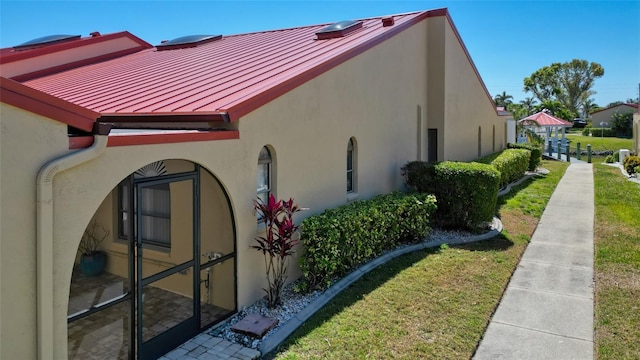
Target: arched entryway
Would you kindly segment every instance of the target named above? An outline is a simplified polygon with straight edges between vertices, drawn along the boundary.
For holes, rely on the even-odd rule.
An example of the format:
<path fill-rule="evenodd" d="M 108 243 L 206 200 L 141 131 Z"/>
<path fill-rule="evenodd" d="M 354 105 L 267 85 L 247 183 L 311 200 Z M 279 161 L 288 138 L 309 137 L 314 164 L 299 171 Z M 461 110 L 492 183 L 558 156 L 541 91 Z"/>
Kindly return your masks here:
<path fill-rule="evenodd" d="M 211 325 L 236 312 L 236 271 L 235 226 L 230 201 L 221 183 L 207 170 L 190 161 L 170 159 L 151 163 L 137 170 L 117 185 L 105 199 L 94 215 L 85 232 L 85 240 L 93 237 L 99 241 L 96 247 L 106 259 L 104 270 L 92 270 L 81 256 L 83 241 L 79 250 L 71 281 L 68 314 L 68 351 L 70 359 L 152 359 L 160 356 Z"/>

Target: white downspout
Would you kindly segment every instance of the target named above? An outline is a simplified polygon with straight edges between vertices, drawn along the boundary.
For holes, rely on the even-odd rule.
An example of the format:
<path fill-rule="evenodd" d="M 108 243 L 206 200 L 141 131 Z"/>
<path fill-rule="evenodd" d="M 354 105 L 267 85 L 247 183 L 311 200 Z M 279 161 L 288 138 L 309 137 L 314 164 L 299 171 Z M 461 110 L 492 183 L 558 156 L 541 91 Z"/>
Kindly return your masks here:
<path fill-rule="evenodd" d="M 41 168 L 37 177 L 37 251 L 37 326 L 38 360 L 54 359 L 54 347 L 53 338 L 54 334 L 53 311 L 53 275 L 54 271 L 53 262 L 53 243 L 54 239 L 53 232 L 54 228 L 53 215 L 54 204 L 53 187 L 53 180 L 57 173 L 61 172 L 91 160 L 101 155 L 107 147 L 108 131 L 106 135 L 98 134 L 94 135 L 94 143 L 88 148 L 68 154 L 50 161 Z"/>

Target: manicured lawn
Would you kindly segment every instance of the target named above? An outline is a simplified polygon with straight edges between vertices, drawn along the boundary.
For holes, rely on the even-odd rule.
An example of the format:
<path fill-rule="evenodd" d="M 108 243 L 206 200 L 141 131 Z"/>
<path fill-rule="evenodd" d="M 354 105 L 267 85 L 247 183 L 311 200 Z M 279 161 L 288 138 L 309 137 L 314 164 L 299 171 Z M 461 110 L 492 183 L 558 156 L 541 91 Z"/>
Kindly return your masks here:
<path fill-rule="evenodd" d="M 446 359 L 467 359 L 472 356 L 494 310 L 533 232 L 546 203 L 568 165 L 564 163 L 543 161 L 542 166 L 551 170 L 551 174 L 525 182 L 499 201 L 498 212 L 505 227 L 504 234 L 490 240 L 465 246 L 447 247 L 409 254 L 394 260 L 367 274 L 339 295 L 295 332 L 273 357 L 280 359 L 298 359 L 321 358 L 333 359 L 356 358 L 414 359 L 419 358 Z"/>
<path fill-rule="evenodd" d="M 625 179 L 618 169 L 594 163 L 595 197 L 595 274 L 596 280 L 595 335 L 597 359 L 640 359 L 640 186 Z"/>
<path fill-rule="evenodd" d="M 586 151 L 587 147 L 587 144 L 591 144 L 593 151 L 598 150 L 608 150 L 617 151 L 620 149 L 632 149 L 632 139 L 626 139 L 607 137 L 602 138 L 597 136 L 589 137 L 587 136 L 577 135 L 566 136 L 570 140 L 571 148 L 575 150 L 577 143 L 581 143 L 581 149 Z"/>

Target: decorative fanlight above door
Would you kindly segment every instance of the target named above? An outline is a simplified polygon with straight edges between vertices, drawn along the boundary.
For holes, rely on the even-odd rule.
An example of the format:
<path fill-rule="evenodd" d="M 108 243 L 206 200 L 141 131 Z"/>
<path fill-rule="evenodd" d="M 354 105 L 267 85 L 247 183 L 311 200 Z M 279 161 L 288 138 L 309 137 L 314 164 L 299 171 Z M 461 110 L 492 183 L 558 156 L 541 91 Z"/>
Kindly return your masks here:
<path fill-rule="evenodd" d="M 164 175 L 168 172 L 165 166 L 164 161 L 157 161 L 152 163 L 148 164 L 137 170 L 134 174 L 134 178 L 142 178 L 160 176 Z"/>

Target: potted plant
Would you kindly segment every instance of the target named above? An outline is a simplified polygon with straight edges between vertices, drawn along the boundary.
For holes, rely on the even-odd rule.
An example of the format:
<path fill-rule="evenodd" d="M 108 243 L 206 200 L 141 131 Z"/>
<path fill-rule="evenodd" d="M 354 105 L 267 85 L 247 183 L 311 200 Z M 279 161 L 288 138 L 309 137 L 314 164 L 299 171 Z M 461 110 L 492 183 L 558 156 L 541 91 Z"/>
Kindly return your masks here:
<path fill-rule="evenodd" d="M 110 231 L 97 223 L 94 219 L 87 227 L 84 232 L 79 246 L 79 250 L 81 254 L 80 261 L 81 270 L 84 275 L 92 277 L 97 276 L 103 273 L 106 266 L 106 253 L 99 249 L 99 245 L 110 236 Z"/>

